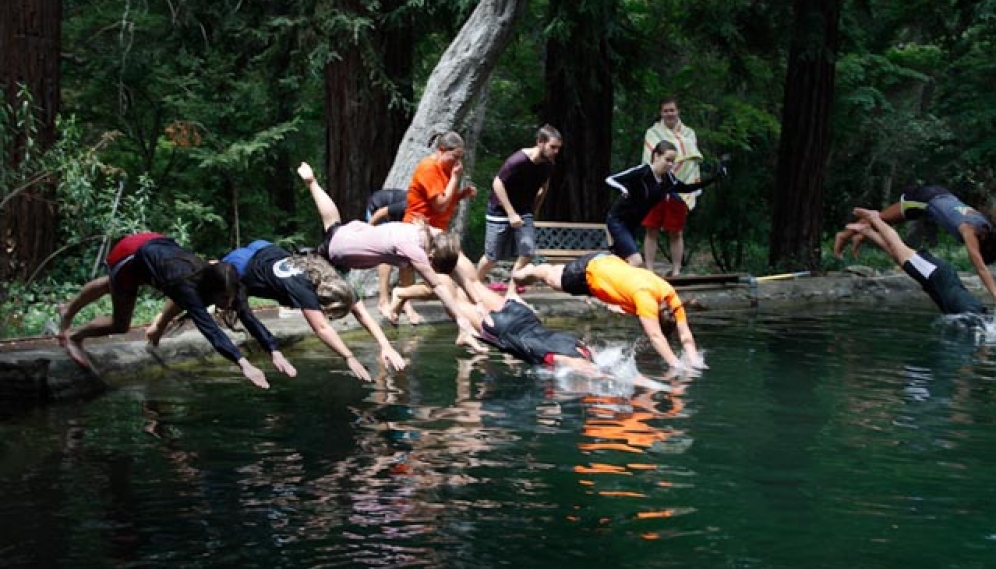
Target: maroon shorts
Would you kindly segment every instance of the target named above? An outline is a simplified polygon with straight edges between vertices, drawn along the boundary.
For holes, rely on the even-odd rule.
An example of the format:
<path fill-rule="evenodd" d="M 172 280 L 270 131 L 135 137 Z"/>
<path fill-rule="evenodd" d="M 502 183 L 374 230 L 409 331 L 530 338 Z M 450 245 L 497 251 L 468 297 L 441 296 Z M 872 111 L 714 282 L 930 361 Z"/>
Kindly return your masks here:
<path fill-rule="evenodd" d="M 134 257 L 139 248 L 150 240 L 165 237 L 157 233 L 137 233 L 123 238 L 114 245 L 107 257 L 105 262 L 107 266 L 112 290 L 116 294 L 132 296 L 137 295 L 138 288 L 146 282 L 143 271 L 139 271 L 134 261 Z"/>
<path fill-rule="evenodd" d="M 687 204 L 679 197 L 672 195 L 667 195 L 665 199 L 653 207 L 643 219 L 642 226 L 650 228 L 661 228 L 669 232 L 674 232 L 683 230 L 685 226 L 689 210 Z"/>

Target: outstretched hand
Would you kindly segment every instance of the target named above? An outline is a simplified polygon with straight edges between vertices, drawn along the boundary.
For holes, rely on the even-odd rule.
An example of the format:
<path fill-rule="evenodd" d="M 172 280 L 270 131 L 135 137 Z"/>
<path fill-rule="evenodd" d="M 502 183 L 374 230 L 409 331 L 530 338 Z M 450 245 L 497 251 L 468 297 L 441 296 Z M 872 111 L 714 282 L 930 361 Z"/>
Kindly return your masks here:
<path fill-rule="evenodd" d="M 263 371 L 253 365 L 243 358 L 240 362 L 240 366 L 244 376 L 252 382 L 256 386 L 267 390 L 270 386 L 265 377 Z"/>
<path fill-rule="evenodd" d="M 297 373 L 296 368 L 284 357 L 280 351 L 274 351 L 272 354 L 272 362 L 275 368 L 289 377 L 295 377 Z"/>
<path fill-rule="evenodd" d="M 361 380 L 368 383 L 374 381 L 364 365 L 354 356 L 354 357 L 347 358 L 347 364 L 354 375 Z"/>
<path fill-rule="evenodd" d="M 403 357 L 392 347 L 384 347 L 380 354 L 380 359 L 385 369 L 392 371 L 403 371 L 407 364 Z"/>

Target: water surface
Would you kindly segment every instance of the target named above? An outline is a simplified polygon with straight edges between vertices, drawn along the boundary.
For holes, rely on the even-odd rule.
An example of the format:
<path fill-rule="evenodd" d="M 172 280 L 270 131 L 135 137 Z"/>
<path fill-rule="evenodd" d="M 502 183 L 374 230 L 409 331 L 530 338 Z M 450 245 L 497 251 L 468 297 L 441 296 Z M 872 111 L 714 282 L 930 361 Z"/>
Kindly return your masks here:
<path fill-rule="evenodd" d="M 395 346 L 412 357 L 410 372 L 365 386 L 350 377 L 341 361 L 315 342 L 287 353 L 302 373 L 296 379 L 277 378 L 271 391 L 254 390 L 227 365 L 153 379 L 134 378 L 94 401 L 6 415 L 0 421 L 0 553 L 3 567 L 508 567 L 979 568 L 996 566 L 996 347 L 942 322 L 933 312 L 864 307 L 805 314 L 693 314 L 693 328 L 710 368 L 699 376 L 670 376 L 640 337 L 637 322 L 612 315 L 595 321 L 558 321 L 555 325 L 589 335 L 625 377 L 635 367 L 669 384 L 667 394 L 635 389 L 625 381 L 593 382 L 536 371 L 497 354 L 474 358 L 452 345 L 452 328 L 400 329 Z M 375 367 L 372 343 L 350 342 Z"/>

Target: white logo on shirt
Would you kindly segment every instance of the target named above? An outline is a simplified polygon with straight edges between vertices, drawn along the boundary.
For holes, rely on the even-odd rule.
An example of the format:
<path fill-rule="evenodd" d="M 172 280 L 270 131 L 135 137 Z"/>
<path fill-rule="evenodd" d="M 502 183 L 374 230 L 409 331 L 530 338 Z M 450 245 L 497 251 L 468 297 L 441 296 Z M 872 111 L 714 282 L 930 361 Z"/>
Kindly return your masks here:
<path fill-rule="evenodd" d="M 283 279 L 292 277 L 304 273 L 301 269 L 293 267 L 288 263 L 288 259 L 282 259 L 282 260 L 275 262 L 273 266 L 273 272 L 276 277 Z"/>

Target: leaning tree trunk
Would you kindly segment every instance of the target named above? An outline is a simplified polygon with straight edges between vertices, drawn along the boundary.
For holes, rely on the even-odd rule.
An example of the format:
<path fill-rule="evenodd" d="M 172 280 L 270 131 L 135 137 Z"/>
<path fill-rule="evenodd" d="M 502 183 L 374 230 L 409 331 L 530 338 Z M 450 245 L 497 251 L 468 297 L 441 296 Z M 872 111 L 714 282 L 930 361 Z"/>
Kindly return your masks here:
<path fill-rule="evenodd" d="M 17 94 L 21 85 L 26 85 L 31 92 L 35 109 L 34 154 L 49 148 L 56 141 L 55 123 L 60 101 L 60 80 L 59 63 L 61 40 L 62 0 L 4 0 L 0 5 L 0 82 L 3 88 L 6 103 L 14 108 L 17 104 Z M 54 190 L 49 183 L 41 183 L 26 189 L 8 201 L 0 215 L 0 281 L 6 282 L 14 278 L 26 279 L 56 247 L 56 209 L 53 198 Z M 23 164 L 28 133 L 20 132 L 11 147 L 5 148 L 2 167 L 15 173 Z M 0 200 L 12 189 L 5 188 Z"/>
<path fill-rule="evenodd" d="M 403 138 L 384 187 L 407 188 L 417 163 L 431 151 L 430 145 L 436 135 L 452 130 L 460 130 L 466 127 L 470 112 L 484 89 L 501 54 L 512 38 L 515 26 L 527 7 L 527 0 L 482 0 L 438 62 L 429 78 L 414 118 Z"/>
<path fill-rule="evenodd" d="M 393 155 L 411 115 L 398 100 L 392 101 L 392 93 L 375 79 L 374 67 L 381 69 L 387 79 L 400 88 L 400 98 L 410 99 L 413 67 L 412 45 L 416 35 L 411 22 L 402 25 L 380 28 L 363 39 L 372 49 L 361 49 L 357 46 L 342 50 L 342 59 L 325 65 L 326 166 L 328 177 L 327 189 L 340 208 L 343 219 L 363 219 L 367 199 L 372 192 L 383 187 L 407 187 L 407 179 L 404 185 L 382 185 L 392 162 Z M 361 11 L 361 0 L 349 0 L 342 9 L 354 12 Z M 364 53 L 376 52 L 384 61 L 367 61 Z"/>
<path fill-rule="evenodd" d="M 821 245 L 823 222 L 824 182 L 830 147 L 830 116 L 834 93 L 835 60 L 839 44 L 839 22 L 842 0 L 796 0 L 793 8 L 794 18 L 784 97 L 784 106 L 769 248 L 769 263 L 773 269 L 791 269 L 804 268 L 816 271 L 821 269 Z"/>
<path fill-rule="evenodd" d="M 570 28 L 566 36 L 553 38 L 548 41 L 545 78 L 546 99 L 544 113 L 545 120 L 560 130 L 563 137 L 563 151 L 560 155 L 541 214 L 542 218 L 563 221 L 582 221 L 603 222 L 610 203 L 610 194 L 603 181 L 610 173 L 613 90 L 609 43 L 604 30 L 604 22 L 613 20 L 614 3 L 608 2 L 586 4 L 571 0 L 550 0 L 550 15 L 569 22 Z"/>

